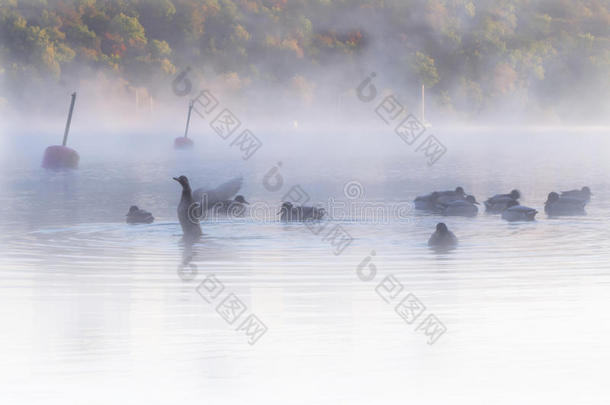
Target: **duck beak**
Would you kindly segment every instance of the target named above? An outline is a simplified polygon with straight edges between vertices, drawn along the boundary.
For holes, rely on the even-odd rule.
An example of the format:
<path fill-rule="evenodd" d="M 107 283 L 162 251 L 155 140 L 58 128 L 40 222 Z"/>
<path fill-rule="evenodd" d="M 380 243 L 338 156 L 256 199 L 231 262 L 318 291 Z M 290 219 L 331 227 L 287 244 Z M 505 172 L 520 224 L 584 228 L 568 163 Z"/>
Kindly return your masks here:
<path fill-rule="evenodd" d="M 249 205 L 250 203 L 245 200 L 244 199 L 244 204 Z"/>
<path fill-rule="evenodd" d="M 175 177 L 172 177 L 172 179 L 178 182 L 180 182 L 179 178 Z"/>

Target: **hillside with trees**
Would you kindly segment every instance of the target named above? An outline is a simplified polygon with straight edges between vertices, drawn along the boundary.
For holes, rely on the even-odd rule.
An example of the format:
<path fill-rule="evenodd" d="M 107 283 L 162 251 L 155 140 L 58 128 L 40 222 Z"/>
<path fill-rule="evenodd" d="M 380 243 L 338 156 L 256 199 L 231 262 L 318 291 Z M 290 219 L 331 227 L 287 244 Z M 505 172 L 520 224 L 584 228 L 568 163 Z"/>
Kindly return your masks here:
<path fill-rule="evenodd" d="M 337 66 L 367 75 L 371 63 L 383 67 L 385 74 L 396 78 L 395 87 L 427 85 L 430 100 L 441 108 L 468 116 L 474 116 L 512 99 L 578 116 L 598 116 L 607 112 L 607 101 L 577 109 L 578 100 L 607 100 L 610 90 L 610 3 L 606 0 L 517 0 L 495 1 L 467 0 L 166 0 L 42 0 L 34 1 L 0 0 L 0 96 L 5 104 L 20 106 L 23 101 L 23 86 L 44 85 L 76 77 L 84 78 L 103 72 L 116 75 L 132 85 L 147 88 L 155 96 L 155 83 L 173 76 L 185 66 L 191 66 L 201 75 L 217 75 L 236 92 L 248 91 L 253 85 L 294 87 L 314 101 L 322 87 L 324 72 Z M 345 89 L 354 86 L 354 80 L 336 84 Z"/>

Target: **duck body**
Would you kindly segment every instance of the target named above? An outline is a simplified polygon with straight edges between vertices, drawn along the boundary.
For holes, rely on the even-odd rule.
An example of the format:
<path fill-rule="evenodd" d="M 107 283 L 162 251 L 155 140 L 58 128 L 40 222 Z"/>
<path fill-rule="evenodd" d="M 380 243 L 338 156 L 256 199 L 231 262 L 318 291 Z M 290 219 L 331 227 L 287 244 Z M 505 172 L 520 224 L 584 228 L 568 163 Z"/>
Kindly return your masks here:
<path fill-rule="evenodd" d="M 585 202 L 589 202 L 591 198 L 592 193 L 589 187 L 585 186 L 586 187 L 582 187 L 582 189 L 578 190 L 573 190 L 565 191 L 561 192 L 560 198 L 564 198 L 564 197 L 576 199 Z"/>
<path fill-rule="evenodd" d="M 500 197 L 498 198 L 489 199 L 484 202 L 486 209 L 486 211 L 490 213 L 495 214 L 501 213 L 510 207 L 516 205 L 518 205 L 518 201 L 509 197 Z"/>
<path fill-rule="evenodd" d="M 284 202 L 280 210 L 280 217 L 282 221 L 296 221 L 315 220 L 319 220 L 323 218 L 325 214 L 325 210 L 322 208 L 302 206 L 295 206 L 289 202 Z"/>
<path fill-rule="evenodd" d="M 415 209 L 422 210 L 433 210 L 436 205 L 436 200 L 439 195 L 435 192 L 434 192 L 427 195 L 415 197 L 414 203 Z"/>
<path fill-rule="evenodd" d="M 559 216 L 582 215 L 587 215 L 584 209 L 586 202 L 577 198 L 559 196 L 557 193 L 553 192 L 549 194 L 549 195 L 545 204 L 545 212 L 550 216 Z"/>
<path fill-rule="evenodd" d="M 484 202 L 487 212 L 492 213 L 500 213 L 510 207 L 518 204 L 518 200 L 520 197 L 520 192 L 517 190 L 513 190 L 509 193 L 505 194 L 497 194 L 489 198 Z"/>
<path fill-rule="evenodd" d="M 528 207 L 524 206 L 518 205 L 513 205 L 505 209 L 502 213 L 502 218 L 510 222 L 521 221 L 534 221 L 538 210 Z"/>
<path fill-rule="evenodd" d="M 217 203 L 213 206 L 208 209 L 208 211 L 212 211 L 214 215 L 224 215 L 234 217 L 244 217 L 246 212 L 248 203 L 243 196 L 239 195 L 234 198 L 236 199 L 223 200 Z"/>
<path fill-rule="evenodd" d="M 135 206 L 131 206 L 126 216 L 126 222 L 132 224 L 142 224 L 144 223 L 149 224 L 154 222 L 154 218 L 150 212 L 146 211 Z"/>
<path fill-rule="evenodd" d="M 448 230 L 447 226 L 443 223 L 438 223 L 435 231 L 431 236 L 428 241 L 428 245 L 431 247 L 440 248 L 448 248 L 456 246 L 458 242 L 457 238 L 452 232 Z"/>
<path fill-rule="evenodd" d="M 473 217 L 478 214 L 478 209 L 476 200 L 473 196 L 469 195 L 464 199 L 453 199 L 448 202 L 444 203 L 442 202 L 445 197 L 441 197 L 439 200 L 438 209 L 442 215 L 449 216 L 458 216 Z"/>
<path fill-rule="evenodd" d="M 433 211 L 438 209 L 439 198 L 443 200 L 443 202 L 448 202 L 457 199 L 465 199 L 466 196 L 462 187 L 458 187 L 454 190 L 440 191 L 436 191 L 423 196 L 419 196 L 414 199 L 414 203 L 415 209 Z"/>
<path fill-rule="evenodd" d="M 456 216 L 473 217 L 478 214 L 478 207 L 470 202 L 462 200 L 457 200 L 459 201 L 454 201 L 447 205 L 441 212 L 442 215 L 447 216 Z"/>

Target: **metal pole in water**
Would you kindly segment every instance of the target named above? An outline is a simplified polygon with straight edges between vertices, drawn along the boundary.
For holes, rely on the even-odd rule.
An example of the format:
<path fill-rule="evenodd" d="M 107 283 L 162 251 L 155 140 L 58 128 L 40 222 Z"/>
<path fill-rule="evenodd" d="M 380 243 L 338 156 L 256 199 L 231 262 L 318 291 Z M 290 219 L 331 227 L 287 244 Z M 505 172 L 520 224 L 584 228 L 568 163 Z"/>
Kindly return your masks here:
<path fill-rule="evenodd" d="M 66 146 L 67 140 L 68 135 L 70 127 L 72 115 L 75 103 L 76 96 L 76 92 L 73 92 L 71 96 L 71 102 L 70 106 L 64 134 L 62 144 L 62 146 Z"/>
<path fill-rule="evenodd" d="M 425 124 L 425 86 L 426 85 L 422 84 L 422 119 L 422 123 Z"/>
<path fill-rule="evenodd" d="M 193 102 L 192 99 L 189 103 L 189 107 L 187 119 L 185 131 L 184 137 L 187 138 L 191 114 L 191 113 L 193 106 Z"/>

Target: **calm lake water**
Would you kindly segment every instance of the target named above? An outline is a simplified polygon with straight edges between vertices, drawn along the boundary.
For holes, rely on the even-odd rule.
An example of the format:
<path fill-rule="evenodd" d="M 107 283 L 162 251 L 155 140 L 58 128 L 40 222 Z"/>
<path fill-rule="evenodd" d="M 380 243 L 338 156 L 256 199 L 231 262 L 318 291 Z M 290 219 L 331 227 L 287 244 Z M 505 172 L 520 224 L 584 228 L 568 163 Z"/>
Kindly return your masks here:
<path fill-rule="evenodd" d="M 38 167 L 44 149 L 58 134 L 4 134 L 0 148 L 0 315 L 0 397 L 6 402 L 107 404 L 125 397 L 125 403 L 178 403 L 187 399 L 206 403 L 323 404 L 387 403 L 446 404 L 608 404 L 610 393 L 606 384 L 610 360 L 610 181 L 609 131 L 531 131 L 485 130 L 465 132 L 438 131 L 449 152 L 434 166 L 388 131 L 352 137 L 346 134 L 330 146 L 323 135 L 295 134 L 268 136 L 261 151 L 246 162 L 230 144 L 218 139 L 197 140 L 197 149 L 179 154 L 171 150 L 172 136 L 130 134 L 73 140 L 82 157 L 78 171 L 49 173 Z M 278 208 L 282 196 L 297 184 L 310 195 L 311 202 L 326 206 L 331 198 L 347 207 L 367 205 L 388 213 L 388 218 L 363 217 L 351 211 L 331 218 L 317 235 L 302 224 L 283 224 L 272 218 L 217 219 L 203 222 L 204 238 L 191 247 L 183 242 L 175 211 L 181 192 L 171 176 L 188 175 L 195 186 L 214 186 L 240 174 L 245 178 L 242 192 L 248 200 Z M 409 209 L 414 196 L 459 185 L 482 201 L 491 194 L 521 189 L 523 204 L 540 210 L 536 222 L 511 224 L 482 212 L 475 218 L 442 218 L 461 240 L 458 249 L 443 253 L 431 251 L 425 243 L 440 218 Z M 595 193 L 584 217 L 547 218 L 542 209 L 547 193 L 586 186 Z M 410 324 L 398 315 L 394 307 L 411 293 L 426 309 Z M 231 325 L 215 309 L 232 293 L 246 309 Z M 153 212 L 154 224 L 131 226 L 123 221 L 132 203 Z M 225 288 L 209 304 L 195 289 L 212 274 Z M 252 346 L 241 324 L 252 313 L 268 328 Z M 354 240 L 339 253 L 327 234 L 330 229 L 343 229 Z M 279 163 L 283 184 L 276 190 L 265 187 L 264 176 Z M 431 338 L 425 319 L 441 322 L 446 331 Z M 346 196 L 345 184 L 355 184 L 357 195 Z M 390 207 L 402 207 L 399 216 Z"/>

